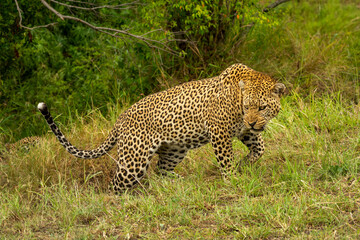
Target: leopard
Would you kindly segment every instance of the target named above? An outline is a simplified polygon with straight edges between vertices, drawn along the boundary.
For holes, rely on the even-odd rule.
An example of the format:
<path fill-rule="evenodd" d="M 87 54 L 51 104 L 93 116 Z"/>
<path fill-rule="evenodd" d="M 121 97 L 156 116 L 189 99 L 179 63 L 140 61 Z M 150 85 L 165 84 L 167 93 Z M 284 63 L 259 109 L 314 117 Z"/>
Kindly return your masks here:
<path fill-rule="evenodd" d="M 236 63 L 223 70 L 220 75 L 210 78 L 186 82 L 163 91 L 152 94 L 145 97 L 132 105 L 119 116 L 114 127 L 103 142 L 98 147 L 91 150 L 80 150 L 71 144 L 57 126 L 44 102 L 38 103 L 38 109 L 42 114 L 50 128 L 64 148 L 75 157 L 87 159 L 97 158 L 106 154 L 117 144 L 116 170 L 110 185 L 114 193 L 121 193 L 135 186 L 146 174 L 154 155 L 158 154 L 158 161 L 156 165 L 157 172 L 162 175 L 174 173 L 175 167 L 182 162 L 189 151 L 209 143 L 211 143 L 221 174 L 225 177 L 239 171 L 239 164 L 246 163 L 254 163 L 264 154 L 265 148 L 262 134 L 271 119 L 278 115 L 281 108 L 280 101 L 286 90 L 285 85 L 269 75 L 255 70 L 241 63 Z M 232 138 L 237 138 L 248 148 L 249 152 L 241 161 L 235 163 L 232 142 Z"/>

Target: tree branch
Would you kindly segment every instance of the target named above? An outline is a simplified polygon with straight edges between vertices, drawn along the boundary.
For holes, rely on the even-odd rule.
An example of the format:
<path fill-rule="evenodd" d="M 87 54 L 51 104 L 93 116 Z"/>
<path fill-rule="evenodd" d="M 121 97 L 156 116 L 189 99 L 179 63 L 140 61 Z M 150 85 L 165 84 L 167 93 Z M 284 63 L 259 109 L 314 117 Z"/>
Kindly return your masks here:
<path fill-rule="evenodd" d="M 275 2 L 270 4 L 262 10 L 264 11 L 262 12 L 268 12 L 272 9 L 283 3 L 290 1 L 291 0 L 279 0 Z"/>
<path fill-rule="evenodd" d="M 61 20 L 64 20 L 63 15 L 58 12 L 47 3 L 46 1 L 42 0 L 41 1 L 43 4 L 45 6 L 51 11 L 57 15 Z"/>
<path fill-rule="evenodd" d="M 80 1 L 74 0 L 67 0 L 65 1 L 71 2 L 83 4 L 91 5 L 92 6 L 96 6 L 96 4 L 87 2 Z"/>
<path fill-rule="evenodd" d="M 58 16 L 62 20 L 66 19 L 76 21 L 81 23 L 97 31 L 104 33 L 113 37 L 119 38 L 120 37 L 116 34 L 120 34 L 128 36 L 139 40 L 143 42 L 148 46 L 151 48 L 156 48 L 174 55 L 178 55 L 178 52 L 177 52 L 165 44 L 169 41 L 164 42 L 145 37 L 140 35 L 136 35 L 131 33 L 127 31 L 116 29 L 105 27 L 98 27 L 82 19 L 75 17 L 61 14 L 49 5 L 45 0 L 41 0 L 42 3 L 51 11 Z"/>
<path fill-rule="evenodd" d="M 139 1 L 135 1 L 131 3 L 127 3 L 116 5 L 106 5 L 91 7 L 83 7 L 72 5 L 71 5 L 54 0 L 50 0 L 50 1 L 60 5 L 65 6 L 71 8 L 79 9 L 84 10 L 94 10 L 104 8 L 115 9 L 119 10 L 123 10 L 132 8 L 134 7 L 130 5 L 140 4 Z M 123 7 L 125 6 L 130 6 L 128 7 Z M 78 2 L 77 0 L 76 2 Z"/>
<path fill-rule="evenodd" d="M 33 30 L 39 28 L 46 28 L 50 26 L 56 25 L 57 24 L 56 22 L 44 25 L 41 25 L 33 27 L 29 27 L 22 25 L 22 12 L 21 14 L 22 10 L 20 8 L 18 3 L 17 0 L 14 0 L 17 8 L 17 10 L 19 14 L 19 26 L 26 29 L 31 30 Z"/>
<path fill-rule="evenodd" d="M 143 42 L 150 48 L 158 49 L 173 55 L 179 56 L 179 52 L 175 51 L 175 50 L 168 46 L 168 43 L 176 41 L 182 41 L 189 42 L 186 40 L 181 40 L 173 38 L 168 38 L 166 37 L 160 40 L 156 40 L 148 37 L 146 35 L 159 31 L 166 33 L 163 29 L 158 29 L 150 31 L 141 35 L 132 34 L 127 30 L 123 30 L 105 27 L 99 27 L 92 24 L 82 19 L 73 16 L 65 15 L 59 12 L 55 9 L 45 0 L 40 0 L 43 5 L 49 10 L 62 20 L 69 20 L 78 22 L 96 31 L 112 36 L 112 37 L 124 39 L 122 36 L 126 36 Z M 82 3 L 90 5 L 94 7 L 82 7 L 68 4 L 60 2 L 56 0 L 48 0 L 51 2 L 70 8 L 74 8 L 84 10 L 94 10 L 102 8 L 123 9 L 120 7 L 130 6 L 134 4 L 142 4 L 137 0 L 130 3 L 126 3 L 117 5 L 108 5 L 98 6 L 97 5 L 75 0 L 65 0 L 67 1 L 82 4 Z M 45 25 L 37 26 L 32 28 L 22 25 L 22 11 L 19 6 L 17 0 L 14 0 L 16 4 L 20 19 L 19 23 L 20 27 L 27 29 L 32 30 L 36 28 L 47 27 L 57 24 L 58 23 L 52 23 Z M 169 35 L 173 37 L 175 33 L 169 33 Z"/>

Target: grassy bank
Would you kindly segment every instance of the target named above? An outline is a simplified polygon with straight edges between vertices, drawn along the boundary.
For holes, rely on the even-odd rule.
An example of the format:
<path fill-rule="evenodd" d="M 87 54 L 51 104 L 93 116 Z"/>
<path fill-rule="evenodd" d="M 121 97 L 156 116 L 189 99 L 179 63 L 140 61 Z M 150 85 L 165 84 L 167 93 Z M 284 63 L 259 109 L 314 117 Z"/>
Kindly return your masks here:
<path fill-rule="evenodd" d="M 191 152 L 176 170 L 184 179 L 161 178 L 151 170 L 139 187 L 118 197 L 107 192 L 107 183 L 111 176 L 114 165 L 111 159 L 107 156 L 97 160 L 81 160 L 71 157 L 56 141 L 55 137 L 50 133 L 43 137 L 40 143 L 28 152 L 18 151 L 1 162 L 0 169 L 1 190 L 0 195 L 0 236 L 8 238 L 70 238 L 92 238 L 158 239 L 196 239 L 265 238 L 357 238 L 360 233 L 360 184 L 358 180 L 360 172 L 360 107 L 355 105 L 344 107 L 338 95 L 317 98 L 313 96 L 303 99 L 294 93 L 282 100 L 283 109 L 277 118 L 272 121 L 264 135 L 267 149 L 263 158 L 253 166 L 245 166 L 241 175 L 224 182 L 221 177 L 210 145 Z M 119 111 L 114 110 L 114 116 L 107 120 L 97 111 L 82 119 L 82 123 L 68 127 L 66 133 L 75 145 L 87 148 L 96 146 L 111 128 Z M 247 153 L 240 141 L 233 140 L 237 160 Z"/>
<path fill-rule="evenodd" d="M 86 73 L 80 72 L 81 77 L 99 79 L 108 76 L 112 85 L 124 78 L 127 82 L 109 89 L 115 94 L 86 87 L 76 88 L 76 95 L 64 101 L 58 98 L 57 87 L 38 88 L 32 96 L 27 88 L 14 91 L 14 104 L 24 106 L 16 109 L 5 103 L 0 110 L 0 152 L 5 142 L 14 142 L 24 136 L 43 134 L 39 143 L 27 151 L 22 149 L 9 153 L 3 153 L 0 162 L 0 239 L 160 239 L 321 239 L 357 239 L 360 234 L 360 81 L 359 77 L 360 57 L 360 6 L 357 0 L 312 1 L 290 1 L 273 9 L 274 23 L 256 24 L 248 30 L 241 28 L 246 34 L 236 34 L 214 48 L 214 56 L 202 67 L 186 62 L 165 62 L 161 76 L 156 74 L 155 64 L 141 64 L 143 55 L 125 55 L 126 51 L 112 50 L 114 44 L 110 43 L 100 53 L 105 65 L 114 70 L 114 78 L 109 76 L 112 72 L 105 67 L 101 68 L 100 75 L 94 75 L 93 58 L 88 57 L 89 48 L 78 59 L 91 62 Z M 38 101 L 47 101 L 60 127 L 75 146 L 86 149 L 93 148 L 103 141 L 119 115 L 133 100 L 141 98 L 142 81 L 151 79 L 151 86 L 156 85 L 156 89 L 164 88 L 184 81 L 216 75 L 234 62 L 242 62 L 257 70 L 268 73 L 286 84 L 291 93 L 282 100 L 282 111 L 271 123 L 264 135 L 267 150 L 260 161 L 251 166 L 244 166 L 242 173 L 226 182 L 222 180 L 211 146 L 207 145 L 191 152 L 175 171 L 184 177 L 180 179 L 158 177 L 151 168 L 140 186 L 119 197 L 106 190 L 114 172 L 115 162 L 108 156 L 93 160 L 76 159 L 68 154 L 57 141 L 35 107 Z M 71 103 L 81 103 L 86 98 L 119 96 L 102 105 L 89 104 L 82 108 Z M 60 84 L 55 73 L 49 75 L 44 69 L 32 79 L 38 84 L 40 78 Z M 239 160 L 248 152 L 241 142 L 234 140 L 235 158 Z M 125 62 L 131 63 L 134 68 L 123 68 Z M 152 76 L 139 74 L 143 68 Z M 29 99 L 24 102 L 21 95 L 28 95 Z M 76 68 L 68 64 L 72 74 Z M 131 87 L 125 95 L 127 83 Z M 116 149 L 109 154 L 116 157 Z M 34 86 L 30 81 L 23 86 Z"/>

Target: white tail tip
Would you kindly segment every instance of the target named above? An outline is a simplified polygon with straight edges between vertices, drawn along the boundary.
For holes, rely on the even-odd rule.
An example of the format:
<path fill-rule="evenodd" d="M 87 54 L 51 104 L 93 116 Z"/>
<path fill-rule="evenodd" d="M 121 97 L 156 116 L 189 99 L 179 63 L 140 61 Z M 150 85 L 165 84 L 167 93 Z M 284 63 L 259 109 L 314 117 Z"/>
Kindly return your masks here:
<path fill-rule="evenodd" d="M 40 102 L 40 104 L 39 102 L 37 108 L 41 111 L 46 109 L 47 107 L 45 103 L 44 102 Z"/>

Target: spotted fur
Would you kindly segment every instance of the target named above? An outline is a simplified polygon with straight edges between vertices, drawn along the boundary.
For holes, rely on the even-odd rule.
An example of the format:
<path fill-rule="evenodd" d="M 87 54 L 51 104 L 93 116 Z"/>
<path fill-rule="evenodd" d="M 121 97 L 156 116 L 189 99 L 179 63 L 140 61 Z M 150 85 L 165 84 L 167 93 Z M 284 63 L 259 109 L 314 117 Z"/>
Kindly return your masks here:
<path fill-rule="evenodd" d="M 256 71 L 242 64 L 234 64 L 217 76 L 212 78 L 189 82 L 146 97 L 133 105 L 121 115 L 106 140 L 98 148 L 91 150 L 80 150 L 74 147 L 64 136 L 53 121 L 45 103 L 39 103 L 38 108 L 45 118 L 50 127 L 62 145 L 73 155 L 80 158 L 96 158 L 101 156 L 118 144 L 117 170 L 112 182 L 113 189 L 118 192 L 132 187 L 145 175 L 153 154 L 159 154 L 158 168 L 160 173 L 173 172 L 174 168 L 183 160 L 189 150 L 196 148 L 210 142 L 213 147 L 217 159 L 224 175 L 232 171 L 235 167 L 232 145 L 232 138 L 237 137 L 249 148 L 250 152 L 243 161 L 253 162 L 259 159 L 264 152 L 264 144 L 261 134 L 269 120 L 276 116 L 280 109 L 280 98 L 286 87 L 267 75 Z"/>

